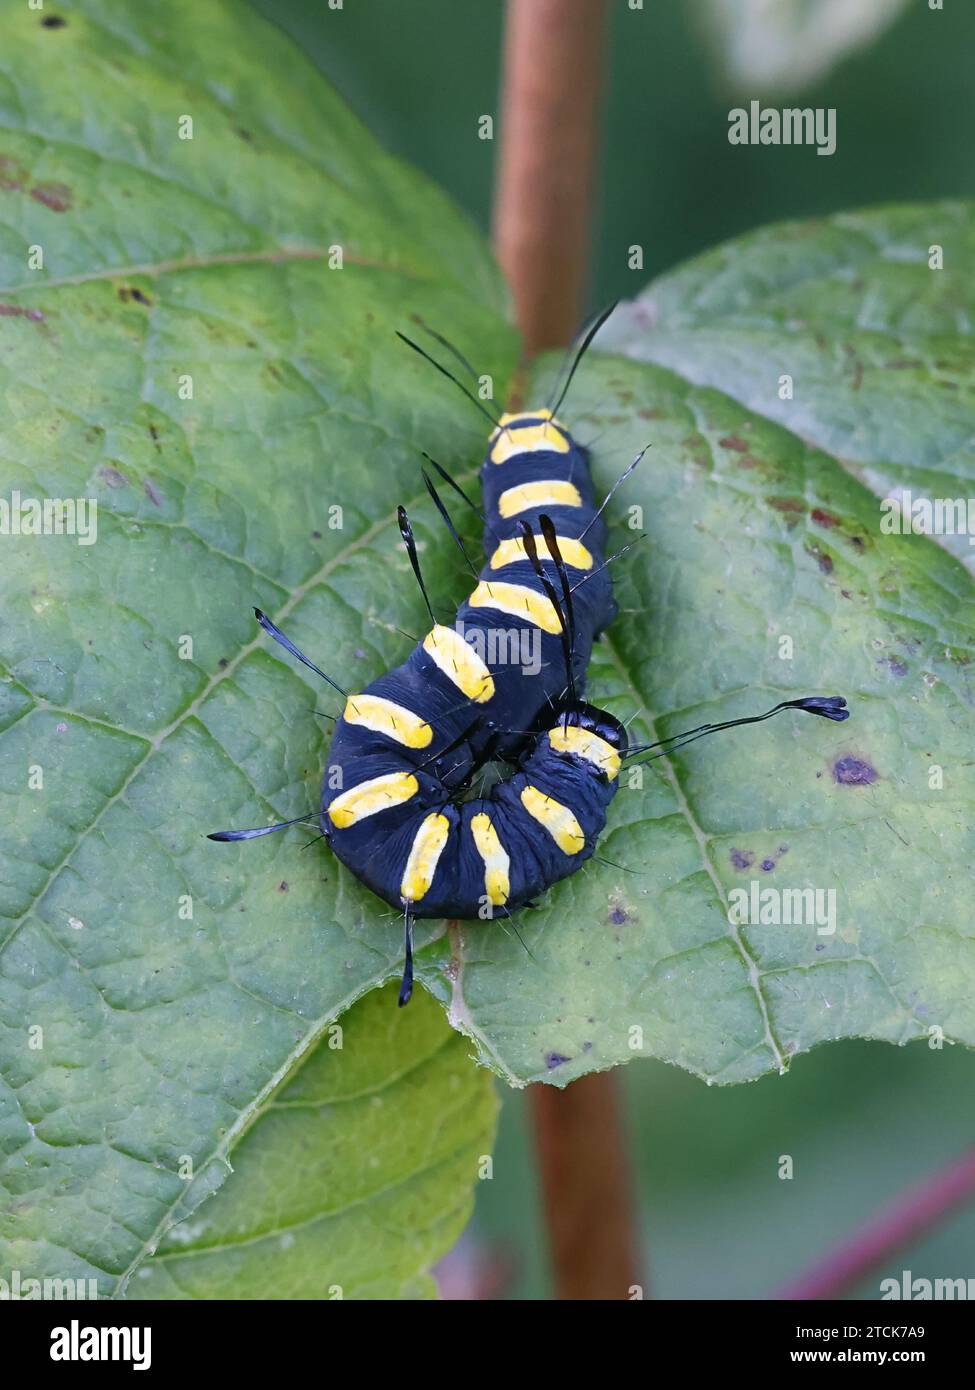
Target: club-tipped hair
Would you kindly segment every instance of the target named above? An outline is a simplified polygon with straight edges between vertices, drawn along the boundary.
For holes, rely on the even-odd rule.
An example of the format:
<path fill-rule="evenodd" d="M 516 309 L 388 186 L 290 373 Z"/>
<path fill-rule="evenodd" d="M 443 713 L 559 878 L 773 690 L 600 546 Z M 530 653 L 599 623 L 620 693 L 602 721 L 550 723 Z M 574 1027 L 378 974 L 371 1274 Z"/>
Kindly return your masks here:
<path fill-rule="evenodd" d="M 432 624 L 436 626 L 436 619 L 422 575 L 414 536 L 411 523 L 404 507 L 400 505 L 397 509 L 397 516 L 399 528 L 413 571 L 421 591 Z"/>
<path fill-rule="evenodd" d="M 212 832 L 207 834 L 208 839 L 219 842 L 228 842 L 243 841 L 261 837 L 298 824 L 317 823 L 317 817 L 310 813 L 305 815 L 281 822 L 258 828 Z"/>
<path fill-rule="evenodd" d="M 744 725 L 762 722 L 787 709 L 796 709 L 838 722 L 846 720 L 850 714 L 845 698 L 838 696 L 811 696 L 782 702 L 761 714 L 697 726 L 693 729 L 669 736 L 652 743 L 631 746 L 626 756 L 630 757 L 656 749 L 645 761 L 668 755 L 707 735 Z"/>

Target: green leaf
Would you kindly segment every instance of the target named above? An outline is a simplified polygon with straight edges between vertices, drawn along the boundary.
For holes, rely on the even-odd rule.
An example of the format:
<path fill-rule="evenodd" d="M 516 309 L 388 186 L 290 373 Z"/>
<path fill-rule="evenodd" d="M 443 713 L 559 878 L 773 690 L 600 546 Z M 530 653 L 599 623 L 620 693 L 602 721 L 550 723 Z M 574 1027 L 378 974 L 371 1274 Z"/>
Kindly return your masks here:
<path fill-rule="evenodd" d="M 459 343 L 504 400 L 516 354 L 501 284 L 480 239 L 439 193 L 382 153 L 283 37 L 238 4 L 76 4 L 59 29 L 10 0 L 0 6 L 0 364 L 4 495 L 97 499 L 97 544 L 66 536 L 3 538 L 0 721 L 4 869 L 0 883 L 0 1179 L 5 1191 L 0 1269 L 99 1279 L 101 1291 L 254 1292 L 251 1255 L 284 1224 L 297 1241 L 272 1259 L 281 1289 L 425 1292 L 424 1270 L 457 1230 L 491 1121 L 487 1076 L 472 1070 L 450 1091 L 464 1041 L 444 1043 L 419 996 L 404 1024 L 375 996 L 342 1020 L 360 1046 L 328 1053 L 329 1025 L 401 969 L 400 923 L 300 830 L 245 846 L 210 844 L 205 831 L 296 816 L 316 807 L 332 697 L 255 629 L 250 606 L 260 604 L 341 683 L 360 687 L 401 658 L 425 614 L 397 540 L 391 506 L 404 499 L 415 516 L 429 587 L 446 613 L 469 582 L 417 480 L 422 448 L 470 482 L 484 447 L 483 423 L 462 398 L 393 339 L 418 314 Z M 594 660 L 593 694 L 660 734 L 818 690 L 849 695 L 854 719 L 839 727 L 796 714 L 692 748 L 619 792 L 602 855 L 516 924 L 531 954 L 503 923 L 425 924 L 418 936 L 418 976 L 508 1081 L 565 1081 L 639 1055 L 663 1056 L 715 1081 L 748 1080 L 823 1039 L 856 1033 L 902 1041 L 935 1027 L 971 1043 L 973 971 L 965 906 L 971 845 L 971 577 L 930 540 L 880 536 L 875 496 L 846 470 L 864 460 L 923 479 L 963 475 L 960 402 L 935 374 L 964 359 L 966 322 L 927 269 L 926 242 L 944 239 L 962 294 L 974 268 L 969 214 L 952 208 L 838 218 L 797 248 L 789 231 L 727 249 L 724 301 L 698 264 L 673 304 L 674 323 L 651 330 L 643 302 L 625 319 L 626 348 L 680 370 L 594 355 L 575 383 L 565 418 L 593 445 L 597 480 L 606 487 L 644 443 L 654 448 L 612 508 L 616 544 L 631 540 L 624 507 L 639 503 L 648 540 L 617 563 L 622 614 Z M 765 288 L 771 266 L 799 276 L 830 265 L 809 306 L 822 381 L 774 422 L 763 352 L 792 361 L 794 313 Z M 869 358 L 843 433 L 844 340 L 872 316 L 928 365 L 904 410 L 909 368 L 864 412 Z M 728 924 L 727 894 L 754 876 L 793 888 L 837 889 L 837 931 Z M 360 1104 L 336 1103 L 324 1134 L 317 1104 L 373 1086 L 390 1105 L 412 1099 L 427 1128 L 396 1147 Z M 738 376 L 709 384 L 697 360 L 722 368 L 707 333 L 720 332 Z M 349 1141 L 374 1146 L 378 1175 L 342 1156 Z M 679 321 L 699 276 L 699 321 Z M 290 1096 L 314 1101 L 306 1115 L 275 1107 Z M 399 1083 L 415 1026 L 417 1071 Z M 404 1030 L 393 1057 L 384 1028 Z"/>
<path fill-rule="evenodd" d="M 597 861 L 560 886 L 518 923 L 528 950 L 474 924 L 451 924 L 446 983 L 431 977 L 459 1025 L 511 1081 L 570 1079 L 648 1053 L 722 1084 L 753 1078 L 822 1041 L 855 1035 L 900 1042 L 927 1035 L 975 1043 L 975 976 L 968 867 L 975 853 L 973 580 L 932 538 L 881 534 L 877 497 L 845 469 L 852 453 L 941 497 L 971 493 L 972 358 L 967 307 L 975 274 L 972 209 L 951 205 L 852 215 L 804 228 L 772 229 L 737 241 L 664 278 L 613 319 L 601 339 L 676 370 L 593 354 L 580 372 L 563 416 L 583 440 L 593 439 L 597 482 L 607 489 L 643 445 L 653 446 L 612 505 L 612 548 L 648 536 L 614 566 L 621 613 L 594 658 L 590 694 L 654 738 L 814 693 L 846 695 L 853 715 L 842 725 L 797 713 L 704 740 L 646 769 L 643 789 L 621 785 Z M 731 892 L 757 887 L 822 892 L 820 918 L 829 927 L 829 891 L 835 895 L 835 932 L 807 925 L 731 924 Z M 928 269 L 928 244 L 944 239 L 951 275 Z M 795 398 L 778 400 L 782 372 L 794 374 Z M 881 364 L 894 355 L 924 364 L 911 370 Z"/>
<path fill-rule="evenodd" d="M 602 342 L 630 355 L 670 367 L 691 382 L 716 387 L 832 455 L 881 498 L 906 487 L 919 496 L 953 498 L 970 490 L 972 421 L 975 404 L 975 281 L 975 214 L 972 203 L 945 202 L 874 209 L 767 228 L 728 243 L 659 278 L 640 297 L 614 315 Z M 971 568 L 975 555 L 966 535 L 938 538 Z M 793 399 L 780 395 L 780 375 L 794 377 Z"/>
<path fill-rule="evenodd" d="M 395 987 L 375 991 L 343 1015 L 234 1148 L 233 1177 L 195 1217 L 174 1228 L 129 1286 L 131 1298 L 413 1298 L 433 1295 L 433 1280 L 416 1275 L 453 1244 L 469 1217 L 478 1162 L 492 1145 L 497 1101 L 487 1073 L 471 1066 L 463 1040 L 450 1030 L 436 1004 L 421 992 L 410 1009 L 398 1010 Z"/>
<path fill-rule="evenodd" d="M 0 345 L 2 496 L 95 499 L 98 542 L 62 535 L 1 537 L 0 787 L 3 797 L 0 891 L 0 1274 L 97 1277 L 102 1294 L 121 1289 L 145 1255 L 224 1181 L 236 1146 L 301 1063 L 355 999 L 400 971 L 402 926 L 299 830 L 253 846 L 213 845 L 204 832 L 299 815 L 317 806 L 324 750 L 335 699 L 256 629 L 251 606 L 261 605 L 343 682 L 365 684 L 405 647 L 396 625 L 417 629 L 423 610 L 396 538 L 392 505 L 421 495 L 420 448 L 471 478 L 485 435 L 479 415 L 393 336 L 418 313 L 470 348 L 503 396 L 516 345 L 502 318 L 506 295 L 479 237 L 441 194 L 382 152 L 289 42 L 242 4 L 73 4 L 58 28 L 17 0 L 0 4 Z M 330 1257 L 351 1256 L 335 1282 L 409 1290 L 455 1231 L 473 1182 L 473 1165 L 438 1148 L 428 1122 L 429 1150 L 416 1149 L 417 1169 L 441 1162 L 442 1190 L 426 1223 L 416 1213 L 428 1177 L 409 1186 L 401 1235 L 380 1198 L 343 1220 Z M 486 1074 L 447 1094 L 458 1047 L 449 1047 L 400 1086 L 423 1089 L 422 1115 L 445 1110 L 444 1137 L 459 1146 L 486 1131 Z M 300 1126 L 308 1154 L 340 1142 L 353 1108 L 337 1107 L 329 1134 L 311 1110 Z M 408 1176 L 386 1144 L 361 1177 L 392 1185 Z M 304 1243 L 288 1276 L 291 1288 L 324 1277 Z M 327 1056 L 331 1094 L 370 1061 Z M 210 1289 L 252 1276 L 206 1260 Z M 251 1153 L 281 1133 L 265 1118 L 246 1140 Z M 431 1021 L 417 1025 L 421 1060 L 437 1041 Z M 464 1095 L 471 1105 L 470 1130 L 448 1121 Z M 353 1195 L 337 1176 L 320 1209 Z M 410 1058 L 396 1055 L 374 1083 L 391 1082 Z M 234 1224 L 231 1189 L 211 1219 Z M 30 270 L 30 247 L 41 247 L 44 267 Z M 262 1230 L 274 1208 L 250 1216 Z"/>

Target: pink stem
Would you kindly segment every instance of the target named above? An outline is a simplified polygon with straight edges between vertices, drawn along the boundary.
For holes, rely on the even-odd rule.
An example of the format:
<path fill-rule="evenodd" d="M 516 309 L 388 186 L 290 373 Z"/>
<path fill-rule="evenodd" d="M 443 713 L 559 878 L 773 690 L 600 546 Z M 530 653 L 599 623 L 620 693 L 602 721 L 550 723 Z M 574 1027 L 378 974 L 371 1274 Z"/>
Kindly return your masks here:
<path fill-rule="evenodd" d="M 961 1203 L 975 1196 L 975 1150 L 974 1146 L 938 1172 L 900 1194 L 853 1235 L 772 1296 L 780 1300 L 814 1300 L 838 1297 L 897 1250 L 924 1233 Z"/>

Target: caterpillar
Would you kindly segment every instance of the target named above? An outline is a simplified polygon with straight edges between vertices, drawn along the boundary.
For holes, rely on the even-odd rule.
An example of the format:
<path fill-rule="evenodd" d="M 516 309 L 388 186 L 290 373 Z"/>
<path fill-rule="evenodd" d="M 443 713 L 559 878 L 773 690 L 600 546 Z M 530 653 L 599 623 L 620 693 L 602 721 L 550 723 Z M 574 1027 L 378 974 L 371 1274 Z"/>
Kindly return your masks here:
<path fill-rule="evenodd" d="M 545 406 L 494 417 L 480 476 L 483 512 L 439 464 L 424 455 L 440 476 L 483 519 L 486 563 L 477 573 L 440 494 L 424 468 L 426 488 L 477 582 L 450 627 L 438 622 L 424 582 L 409 515 L 398 507 L 399 530 L 430 619 L 430 628 L 402 664 L 355 693 L 347 692 L 299 650 L 262 611 L 254 609 L 260 627 L 345 699 L 330 745 L 316 819 L 331 851 L 373 893 L 404 914 L 404 960 L 399 1005 L 407 1003 L 413 990 L 413 921 L 418 918 L 486 919 L 510 915 L 577 870 L 593 855 L 626 758 L 663 756 L 706 734 L 766 719 L 790 707 L 840 721 L 850 714 L 842 696 L 814 696 L 782 702 L 763 714 L 701 726 L 653 743 L 630 745 L 624 725 L 615 716 L 584 701 L 586 674 L 594 642 L 616 614 L 602 511 L 647 451 L 640 452 L 597 508 L 586 450 L 557 416 L 576 369 L 612 305 L 591 324 L 557 376 L 553 399 Z M 501 759 L 516 769 L 483 795 L 470 796 L 472 779 L 488 762 Z M 314 819 L 308 815 L 255 829 L 212 832 L 210 840 L 248 840 Z M 482 408 L 458 377 L 402 333 L 404 340 Z M 474 369 L 446 339 L 432 333 L 470 372 Z M 509 655 L 534 652 L 530 665 Z"/>

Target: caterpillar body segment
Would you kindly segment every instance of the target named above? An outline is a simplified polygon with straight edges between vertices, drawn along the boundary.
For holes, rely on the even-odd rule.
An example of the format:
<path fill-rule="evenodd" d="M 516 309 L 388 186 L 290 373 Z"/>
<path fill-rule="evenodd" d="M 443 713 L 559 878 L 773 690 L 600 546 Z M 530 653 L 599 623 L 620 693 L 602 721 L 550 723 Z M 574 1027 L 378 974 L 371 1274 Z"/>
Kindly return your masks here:
<path fill-rule="evenodd" d="M 397 908 L 407 904 L 415 918 L 453 917 L 482 920 L 523 907 L 556 882 L 574 873 L 594 853 L 617 784 L 612 763 L 626 747 L 626 736 L 617 724 L 590 734 L 585 754 L 562 742 L 565 728 L 580 729 L 579 722 L 566 726 L 560 721 L 535 739 L 512 776 L 494 785 L 486 796 L 459 803 L 437 779 L 418 773 L 415 797 L 346 828 L 335 825 L 328 808 L 336 805 L 336 797 L 323 798 L 322 823 L 334 853 L 377 895 Z M 431 815 L 445 819 L 445 834 L 430 881 L 415 880 L 411 898 L 402 891 L 407 869 L 425 843 Z M 595 730 L 608 716 L 590 710 L 586 722 Z M 586 716 L 578 710 L 570 718 L 580 722 Z M 375 773 L 378 762 L 363 770 Z M 600 756 L 592 753 L 601 744 Z"/>

